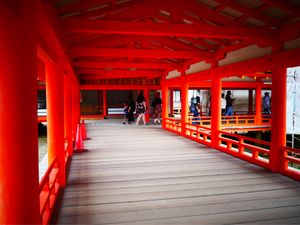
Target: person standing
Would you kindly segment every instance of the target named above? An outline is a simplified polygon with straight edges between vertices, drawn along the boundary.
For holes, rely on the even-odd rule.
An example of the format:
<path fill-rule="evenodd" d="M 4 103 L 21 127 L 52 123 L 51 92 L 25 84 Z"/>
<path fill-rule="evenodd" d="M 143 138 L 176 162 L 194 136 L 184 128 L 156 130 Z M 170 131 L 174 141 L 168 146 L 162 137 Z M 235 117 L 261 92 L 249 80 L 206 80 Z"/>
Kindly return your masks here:
<path fill-rule="evenodd" d="M 232 106 L 233 102 L 235 99 L 231 98 L 231 91 L 227 91 L 226 98 L 225 96 L 226 102 L 226 109 L 225 116 L 233 116 L 233 110 Z"/>
<path fill-rule="evenodd" d="M 146 107 L 145 99 L 143 95 L 143 93 L 141 90 L 137 98 L 136 103 L 136 112 L 138 115 L 137 122 L 136 120 L 136 125 L 139 125 L 139 123 L 141 119 L 143 120 L 143 124 L 146 125 L 145 117 Z"/>
<path fill-rule="evenodd" d="M 263 99 L 263 106 L 264 114 L 268 114 L 269 115 L 271 114 L 270 105 L 270 99 L 269 92 L 265 92 Z"/>
<path fill-rule="evenodd" d="M 155 98 L 151 104 L 151 105 L 153 108 L 153 124 L 161 124 L 161 119 L 162 105 L 162 101 L 160 97 L 160 93 L 158 91 L 155 96 Z"/>

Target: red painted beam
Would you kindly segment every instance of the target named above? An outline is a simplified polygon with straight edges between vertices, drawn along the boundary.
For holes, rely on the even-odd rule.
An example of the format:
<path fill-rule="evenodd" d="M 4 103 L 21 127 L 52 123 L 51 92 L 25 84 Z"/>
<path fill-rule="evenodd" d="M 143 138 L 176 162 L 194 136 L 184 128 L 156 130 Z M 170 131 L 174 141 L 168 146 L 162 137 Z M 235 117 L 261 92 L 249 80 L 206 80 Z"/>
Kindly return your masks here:
<path fill-rule="evenodd" d="M 159 77 L 163 75 L 163 71 L 159 71 L 139 70 L 104 70 L 86 69 L 77 70 L 79 74 L 83 74 L 85 75 L 81 75 L 81 79 L 97 79 L 116 78 L 125 78 L 148 77 Z"/>
<path fill-rule="evenodd" d="M 213 38 L 252 39 L 276 39 L 279 35 L 278 31 L 270 30 L 267 32 L 252 28 L 242 27 L 224 27 L 200 24 L 169 24 L 163 23 L 141 22 L 112 21 L 103 21 L 99 20 L 95 21 L 89 20 L 75 20 L 68 19 L 62 21 L 62 25 L 63 29 L 69 32 L 82 32 L 87 33 L 110 34 L 129 34 L 138 35 L 161 36 L 195 37 Z"/>
<path fill-rule="evenodd" d="M 214 54 L 209 52 L 205 52 L 183 51 L 179 51 L 159 50 L 155 50 L 133 49 L 127 49 L 105 48 L 84 48 L 76 47 L 70 49 L 71 55 L 74 57 L 92 56 L 119 57 L 132 57 L 155 58 L 196 58 L 201 59 L 206 58 L 213 58 Z"/>
<path fill-rule="evenodd" d="M 158 85 L 114 85 L 104 84 L 102 85 L 82 85 L 80 86 L 80 90 L 142 90 L 146 88 L 147 87 L 151 90 L 158 90 L 162 87 Z"/>
<path fill-rule="evenodd" d="M 80 62 L 75 62 L 72 64 L 76 67 L 87 68 L 112 68 L 123 69 L 128 68 L 147 69 L 169 69 L 173 68 L 169 65 L 171 64 L 163 63 L 142 63 L 120 62 L 90 62 L 92 61 L 86 62 L 82 62 L 78 61 Z"/>

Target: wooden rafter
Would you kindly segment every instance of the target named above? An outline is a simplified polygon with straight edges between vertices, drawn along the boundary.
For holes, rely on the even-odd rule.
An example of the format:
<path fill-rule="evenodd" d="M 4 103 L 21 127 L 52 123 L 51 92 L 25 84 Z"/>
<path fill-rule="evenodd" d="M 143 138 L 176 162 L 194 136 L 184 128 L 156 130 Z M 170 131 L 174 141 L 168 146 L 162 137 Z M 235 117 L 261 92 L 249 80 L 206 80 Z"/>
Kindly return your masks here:
<path fill-rule="evenodd" d="M 277 38 L 279 34 L 276 30 L 269 30 L 269 32 L 264 32 L 257 29 L 242 27 L 223 27 L 207 25 L 183 24 L 161 24 L 149 22 L 137 22 L 115 21 L 94 21 L 72 20 L 64 20 L 62 22 L 64 29 L 70 32 L 80 32 L 100 34 L 117 34 L 158 36 L 167 36 L 190 37 L 219 38 L 248 39 L 268 39 L 272 40 Z"/>

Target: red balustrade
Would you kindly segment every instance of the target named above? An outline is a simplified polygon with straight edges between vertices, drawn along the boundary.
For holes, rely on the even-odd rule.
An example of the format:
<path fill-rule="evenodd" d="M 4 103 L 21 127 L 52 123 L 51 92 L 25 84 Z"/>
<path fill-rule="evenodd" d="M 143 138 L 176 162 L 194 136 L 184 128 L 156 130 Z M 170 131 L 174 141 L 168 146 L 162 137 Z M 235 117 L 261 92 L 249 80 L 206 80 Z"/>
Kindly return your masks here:
<path fill-rule="evenodd" d="M 300 149 L 291 148 L 287 147 L 283 147 L 282 150 L 282 159 L 283 157 L 281 168 L 281 172 L 286 175 L 294 178 L 295 179 L 300 180 Z"/>
<path fill-rule="evenodd" d="M 51 217 L 59 191 L 60 187 L 59 180 L 58 181 L 59 168 L 57 158 L 51 163 L 51 164 L 45 174 L 39 186 L 40 206 L 40 214 L 42 222 L 43 225 L 45 224 L 49 224 Z"/>

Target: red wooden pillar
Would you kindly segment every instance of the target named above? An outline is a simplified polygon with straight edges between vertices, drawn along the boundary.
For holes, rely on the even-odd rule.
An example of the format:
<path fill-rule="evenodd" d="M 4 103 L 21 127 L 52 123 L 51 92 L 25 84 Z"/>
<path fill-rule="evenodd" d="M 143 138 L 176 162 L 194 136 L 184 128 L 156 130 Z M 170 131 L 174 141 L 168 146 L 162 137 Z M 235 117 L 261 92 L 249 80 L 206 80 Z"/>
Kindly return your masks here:
<path fill-rule="evenodd" d="M 170 89 L 170 112 L 172 116 L 174 113 L 174 95 L 173 97 L 174 93 L 173 95 L 173 91 L 174 90 Z"/>
<path fill-rule="evenodd" d="M 168 92 L 168 87 L 165 82 L 162 81 L 162 110 L 162 127 L 165 128 L 166 126 L 165 121 L 167 117 L 168 119 L 168 103 L 169 99 Z"/>
<path fill-rule="evenodd" d="M 188 105 L 188 91 L 189 87 L 188 83 L 184 82 L 181 85 L 181 89 L 180 93 L 181 99 L 181 134 L 184 135 L 185 135 L 185 126 L 188 122 L 188 112 L 189 114 Z"/>
<path fill-rule="evenodd" d="M 286 69 L 280 65 L 274 65 L 272 76 L 272 113 L 271 136 L 270 162 L 271 170 L 275 172 L 280 171 L 281 157 L 281 148 L 286 145 L 286 78 Z"/>
<path fill-rule="evenodd" d="M 261 111 L 262 113 L 262 96 L 261 94 L 262 88 L 260 80 L 259 81 L 259 82 L 256 87 L 255 96 L 256 97 L 255 102 L 256 112 L 255 110 L 256 114 L 256 124 L 259 125 L 262 123 L 262 116 Z"/>
<path fill-rule="evenodd" d="M 145 115 L 145 119 L 146 123 L 149 123 L 150 119 L 150 93 L 149 88 L 145 88 L 144 91 L 144 95 L 147 108 L 146 114 Z"/>
<path fill-rule="evenodd" d="M 65 138 L 66 138 L 69 145 L 68 148 L 68 152 L 71 157 L 73 153 L 72 142 L 72 102 L 71 79 L 71 75 L 65 75 L 64 78 L 64 120 L 65 134 Z"/>
<path fill-rule="evenodd" d="M 62 186 L 65 186 L 66 181 L 65 166 L 64 136 L 64 76 L 62 72 L 55 63 L 48 62 L 46 65 L 46 86 L 47 108 L 47 119 L 48 129 L 47 133 L 48 147 L 48 164 L 50 165 L 56 157 L 58 159 L 59 169 L 59 181 Z"/>
<path fill-rule="evenodd" d="M 107 109 L 108 111 L 107 106 L 107 91 L 105 90 L 103 90 L 103 96 L 102 94 L 103 98 L 103 116 L 106 117 L 107 115 Z"/>
<path fill-rule="evenodd" d="M 76 100 L 75 87 L 75 83 L 73 79 L 72 81 L 71 91 L 72 93 L 72 140 L 75 140 L 76 134 L 77 125 L 76 118 Z"/>
<path fill-rule="evenodd" d="M 219 146 L 219 132 L 221 129 L 221 99 L 222 87 L 222 83 L 221 78 L 217 77 L 214 77 L 212 80 L 211 95 L 212 93 L 211 106 L 211 139 L 213 147 L 216 148 Z"/>
<path fill-rule="evenodd" d="M 20 1 L 18 5 L 18 12 L 12 13 L 2 2 L 0 13 L 0 104 L 0 214 L 0 224 L 40 224 L 39 203 L 38 152 L 37 110 L 37 51 L 36 46 L 34 10 L 27 1 Z M 2 13 L 3 8 L 8 13 Z"/>
<path fill-rule="evenodd" d="M 272 171 L 276 172 L 280 171 L 282 159 L 281 148 L 286 145 L 286 88 L 287 72 L 286 68 L 281 65 L 281 62 L 273 62 L 272 75 L 272 110 L 271 108 L 272 113 L 271 136 L 270 162 L 270 167 Z M 283 43 L 279 42 L 272 46 L 273 53 L 278 53 L 282 51 L 284 47 Z"/>
<path fill-rule="evenodd" d="M 251 88 L 248 92 L 248 114 L 251 115 L 253 114 L 253 91 Z"/>

